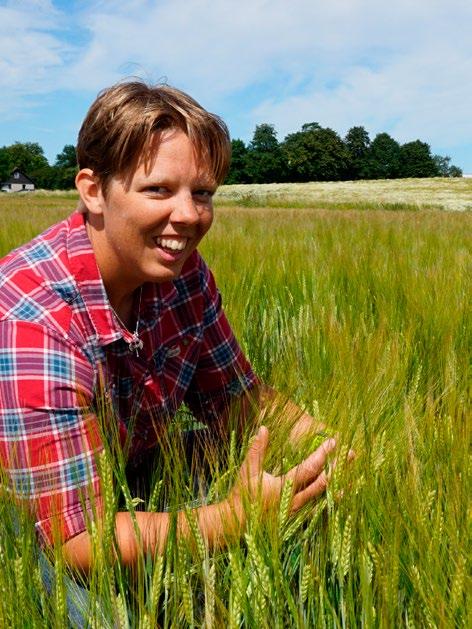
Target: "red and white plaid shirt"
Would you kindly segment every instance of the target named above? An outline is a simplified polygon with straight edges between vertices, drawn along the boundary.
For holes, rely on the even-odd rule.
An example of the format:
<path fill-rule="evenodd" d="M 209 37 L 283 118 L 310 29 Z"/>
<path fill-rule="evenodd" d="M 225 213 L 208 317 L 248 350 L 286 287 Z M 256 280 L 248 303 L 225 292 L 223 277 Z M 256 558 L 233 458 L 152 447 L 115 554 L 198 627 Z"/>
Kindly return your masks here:
<path fill-rule="evenodd" d="M 130 439 L 129 459 L 136 460 L 156 444 L 156 435 L 185 401 L 196 416 L 209 421 L 224 408 L 230 398 L 253 386 L 257 379 L 239 347 L 221 307 L 221 299 L 210 271 L 198 253 L 194 252 L 185 264 L 180 277 L 172 282 L 144 285 L 141 300 L 139 332 L 143 347 L 138 356 L 129 350 L 130 333 L 122 328 L 111 309 L 85 227 L 83 214 L 75 213 L 66 220 L 52 227 L 29 243 L 12 252 L 0 261 L 0 458 L 15 494 L 31 502 L 38 531 L 44 540 L 52 542 L 54 526 L 58 523 L 60 537 L 65 541 L 86 529 L 86 513 L 91 507 L 88 495 L 91 490 L 100 506 L 100 492 L 96 456 L 103 447 L 96 413 L 106 398 L 113 405 L 115 426 L 122 440 Z"/>

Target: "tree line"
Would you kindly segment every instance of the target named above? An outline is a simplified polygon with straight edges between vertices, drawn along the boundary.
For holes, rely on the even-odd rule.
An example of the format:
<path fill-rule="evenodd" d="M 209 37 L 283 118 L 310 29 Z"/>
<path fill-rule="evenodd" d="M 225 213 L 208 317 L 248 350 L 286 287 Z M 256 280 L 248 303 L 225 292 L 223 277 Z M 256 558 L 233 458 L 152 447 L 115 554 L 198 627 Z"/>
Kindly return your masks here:
<path fill-rule="evenodd" d="M 288 135 L 279 143 L 274 125 L 264 123 L 256 126 L 252 139 L 247 145 L 240 139 L 232 139 L 232 157 L 230 170 L 225 183 L 256 183 L 293 182 L 430 177 L 462 177 L 461 169 L 451 164 L 450 156 L 431 155 L 430 145 L 417 139 L 401 145 L 387 133 L 378 133 L 371 142 L 368 132 L 361 126 L 353 126 L 343 139 L 331 128 L 312 122 L 303 125 L 300 131 Z M 77 170 L 75 147 L 68 143 L 57 156 L 54 163 L 50 165 L 41 146 L 33 142 L 21 143 L 16 141 L 13 145 L 0 147 L 0 183 L 8 179 L 14 168 L 18 168 L 34 181 L 37 188 L 52 189 L 74 189 L 74 181 Z"/>
<path fill-rule="evenodd" d="M 54 164 L 50 166 L 43 149 L 38 143 L 32 142 L 22 143 L 16 142 L 12 145 L 0 147 L 0 182 L 6 181 L 10 176 L 14 168 L 18 168 L 34 182 L 37 188 L 48 189 L 69 189 L 74 188 L 74 182 L 77 171 L 77 163 L 74 145 L 65 145 L 62 151 L 56 157 Z"/>
<path fill-rule="evenodd" d="M 303 125 L 300 131 L 288 135 L 279 143 L 274 126 L 266 123 L 257 125 L 252 139 L 247 145 L 240 139 L 232 140 L 232 159 L 230 171 L 225 183 L 259 183 L 325 181 L 404 178 L 409 177 L 462 177 L 461 169 L 451 164 L 450 156 L 431 155 L 430 145 L 417 139 L 401 145 L 387 133 L 378 133 L 372 141 L 363 126 L 353 126 L 342 139 L 332 128 L 322 127 L 317 121 Z"/>

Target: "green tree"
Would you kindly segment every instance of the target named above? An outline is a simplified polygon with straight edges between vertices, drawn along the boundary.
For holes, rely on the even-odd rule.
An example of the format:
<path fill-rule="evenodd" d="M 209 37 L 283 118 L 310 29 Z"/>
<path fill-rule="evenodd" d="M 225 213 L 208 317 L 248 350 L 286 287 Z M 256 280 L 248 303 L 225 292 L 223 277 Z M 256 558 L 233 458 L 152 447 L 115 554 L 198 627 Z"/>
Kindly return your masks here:
<path fill-rule="evenodd" d="M 289 179 L 294 182 L 340 180 L 345 177 L 349 162 L 349 155 L 346 147 L 337 133 L 329 128 L 323 128 L 317 123 L 303 124 L 301 131 L 290 134 L 284 139 L 283 148 L 286 159 Z"/>
<path fill-rule="evenodd" d="M 309 123 L 304 123 L 301 128 L 302 133 L 303 132 L 309 132 L 316 131 L 322 129 L 321 125 L 317 122 L 311 122 Z"/>
<path fill-rule="evenodd" d="M 365 156 L 364 165 L 364 177 L 370 179 L 387 179 L 400 177 L 400 144 L 387 133 L 378 133 L 372 142 Z"/>
<path fill-rule="evenodd" d="M 2 182 L 9 177 L 14 168 L 19 168 L 26 175 L 34 179 L 34 172 L 48 165 L 48 162 L 45 156 L 42 148 L 38 143 L 28 142 L 24 143 L 16 142 L 14 144 L 0 148 L 0 175 Z"/>
<path fill-rule="evenodd" d="M 54 167 L 48 164 L 36 169 L 32 171 L 31 176 L 34 181 L 35 185 L 37 189 L 48 189 L 46 190 L 56 189 L 56 185 L 55 185 L 57 173 L 57 169 Z"/>
<path fill-rule="evenodd" d="M 239 139 L 233 139 L 231 142 L 232 151 L 230 168 L 225 183 L 228 184 L 247 183 L 249 180 L 246 170 L 246 162 L 248 149 L 243 141 Z"/>
<path fill-rule="evenodd" d="M 66 190 L 75 189 L 75 180 L 77 172 L 77 167 L 66 167 L 64 168 L 55 168 L 56 172 L 55 179 L 55 189 Z"/>
<path fill-rule="evenodd" d="M 349 156 L 349 164 L 347 173 L 348 179 L 355 180 L 363 177 L 365 166 L 365 160 L 369 150 L 370 144 L 369 134 L 363 126 L 353 126 L 347 133 L 344 140 Z"/>
<path fill-rule="evenodd" d="M 61 153 L 57 154 L 55 164 L 53 164 L 57 167 L 64 168 L 77 168 L 77 163 L 76 150 L 74 146 L 70 144 L 66 144 Z"/>
<path fill-rule="evenodd" d="M 400 177 L 412 177 L 416 178 L 429 177 L 434 177 L 439 175 L 439 171 L 433 158 L 428 144 L 419 140 L 415 140 L 404 144 L 400 147 Z"/>
<path fill-rule="evenodd" d="M 6 180 L 9 176 L 11 172 L 10 163 L 10 157 L 6 146 L 2 146 L 4 147 L 0 147 L 0 183 Z"/>
<path fill-rule="evenodd" d="M 249 149 L 262 152 L 268 152 L 275 151 L 280 147 L 277 138 L 277 134 L 273 125 L 265 123 L 256 126 Z"/>
<path fill-rule="evenodd" d="M 256 183 L 267 183 L 283 181 L 285 178 L 285 164 L 284 159 L 274 126 L 269 124 L 264 123 L 257 125 L 252 140 L 249 145 L 245 160 L 246 166 L 246 173 L 249 181 Z"/>
<path fill-rule="evenodd" d="M 449 170 L 449 177 L 462 177 L 463 175 L 463 170 L 458 167 L 454 165 L 452 165 Z"/>
<path fill-rule="evenodd" d="M 463 174 L 462 170 L 456 166 L 450 164 L 451 158 L 448 156 L 433 155 L 433 160 L 438 172 L 438 176 L 445 177 L 461 177 Z"/>

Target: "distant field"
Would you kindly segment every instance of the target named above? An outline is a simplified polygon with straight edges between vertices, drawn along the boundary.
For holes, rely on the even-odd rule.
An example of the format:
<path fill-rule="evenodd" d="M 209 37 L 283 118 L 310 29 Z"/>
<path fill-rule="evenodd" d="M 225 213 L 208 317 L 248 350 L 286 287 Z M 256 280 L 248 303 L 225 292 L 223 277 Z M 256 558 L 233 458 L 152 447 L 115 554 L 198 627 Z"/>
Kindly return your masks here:
<path fill-rule="evenodd" d="M 439 209 L 451 211 L 472 210 L 472 178 L 432 178 L 428 179 L 408 179 L 360 181 L 264 184 L 248 184 L 220 186 L 215 197 L 216 206 L 269 207 L 312 208 L 323 209 L 376 209 L 399 210 Z M 14 211 L 23 207 L 50 208 L 74 208 L 78 198 L 77 191 L 40 191 L 26 195 L 15 195 L 0 194 L 0 209 L 10 208 Z"/>
<path fill-rule="evenodd" d="M 291 184 L 254 184 L 222 186 L 217 193 L 216 200 L 218 204 L 242 205 L 249 207 L 257 206 L 280 207 L 306 207 L 334 209 L 376 209 L 399 210 L 438 209 L 459 211 L 472 210 L 472 179 L 460 178 L 433 178 L 431 179 L 408 179 L 344 182 L 322 182 Z"/>
<path fill-rule="evenodd" d="M 263 523 L 257 508 L 250 511 L 245 537 L 222 549 L 206 549 L 195 525 L 194 539 L 189 545 L 172 534 L 162 557 L 144 559 L 135 573 L 120 568 L 112 551 L 115 502 L 125 484 L 115 460 L 102 459 L 106 491 L 106 537 L 94 540 L 97 561 L 86 585 L 117 627 L 344 628 L 471 627 L 470 498 L 472 494 L 471 423 L 471 377 L 472 320 L 470 309 L 472 254 L 472 211 L 472 180 L 432 180 L 223 187 L 218 194 L 215 223 L 200 250 L 215 273 L 229 319 L 240 342 L 260 377 L 294 400 L 338 433 L 339 459 L 327 496 L 289 518 L 287 492 L 279 511 Z M 34 535 L 26 522 L 18 532 L 5 499 L 0 499 L 0 627 L 66 626 L 62 582 L 64 567 L 59 551 L 55 558 L 56 587 L 52 597 L 46 593 L 36 563 Z M 75 194 L 0 196 L 0 256 L 75 208 Z M 163 476 L 156 479 L 150 510 L 170 495 L 175 505 L 189 500 L 187 473 L 177 453 L 164 455 Z M 266 469 L 277 474 L 293 455 L 278 417 L 264 417 L 272 432 Z M 241 458 L 230 446 L 223 472 L 217 460 L 210 492 L 213 501 L 225 497 Z M 89 609 L 91 626 L 102 626 L 95 603 Z M 345 454 L 351 446 L 358 455 L 353 464 L 345 465 Z M 308 445 L 296 454 L 308 455 Z M 126 507 L 133 514 L 131 498 Z"/>
<path fill-rule="evenodd" d="M 47 193 L 37 192 L 25 194 L 0 194 L 0 256 L 20 244 L 29 240 L 55 222 L 60 220 L 70 214 L 76 206 L 78 197 L 75 192 L 57 193 Z"/>

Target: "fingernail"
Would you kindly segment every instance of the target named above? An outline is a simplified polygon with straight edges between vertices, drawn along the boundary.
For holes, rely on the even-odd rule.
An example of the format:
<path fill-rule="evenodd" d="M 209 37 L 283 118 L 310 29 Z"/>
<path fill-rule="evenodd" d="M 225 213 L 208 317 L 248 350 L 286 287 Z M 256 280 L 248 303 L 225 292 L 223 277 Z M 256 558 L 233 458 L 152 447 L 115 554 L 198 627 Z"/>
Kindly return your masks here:
<path fill-rule="evenodd" d="M 252 440 L 256 440 L 260 438 L 262 429 L 262 427 L 259 427 L 258 431 L 253 435 Z"/>
<path fill-rule="evenodd" d="M 328 448 L 330 448 L 331 449 L 336 447 L 336 440 L 332 438 L 328 440 L 327 444 Z"/>

